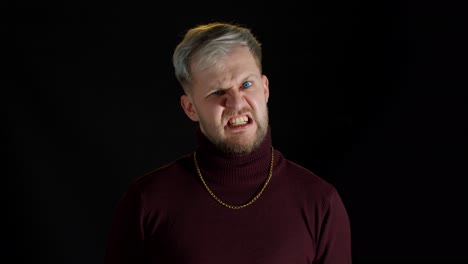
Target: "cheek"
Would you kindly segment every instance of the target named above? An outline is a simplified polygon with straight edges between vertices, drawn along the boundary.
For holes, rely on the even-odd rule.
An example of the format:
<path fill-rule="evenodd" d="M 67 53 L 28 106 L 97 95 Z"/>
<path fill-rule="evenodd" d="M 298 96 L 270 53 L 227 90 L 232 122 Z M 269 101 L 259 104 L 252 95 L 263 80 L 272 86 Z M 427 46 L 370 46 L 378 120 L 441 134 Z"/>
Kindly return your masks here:
<path fill-rule="evenodd" d="M 207 104 L 197 109 L 199 111 L 198 115 L 206 121 L 211 122 L 213 122 L 210 120 L 219 120 L 221 117 L 223 113 L 223 108 L 218 105 L 214 104 Z"/>
<path fill-rule="evenodd" d="M 259 92 L 249 98 L 249 102 L 252 106 L 253 108 L 258 110 L 263 109 L 266 107 L 267 99 L 266 94 L 262 93 L 263 92 Z"/>

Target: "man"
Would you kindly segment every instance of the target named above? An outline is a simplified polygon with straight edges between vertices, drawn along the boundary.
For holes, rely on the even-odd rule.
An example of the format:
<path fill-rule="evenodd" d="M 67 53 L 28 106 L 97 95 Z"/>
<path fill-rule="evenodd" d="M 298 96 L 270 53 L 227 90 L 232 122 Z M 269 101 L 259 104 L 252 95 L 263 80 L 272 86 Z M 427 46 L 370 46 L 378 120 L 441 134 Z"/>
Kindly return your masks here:
<path fill-rule="evenodd" d="M 267 105 L 270 94 L 268 78 L 262 72 L 262 54 L 261 45 L 248 28 L 237 25 L 217 22 L 197 26 L 189 30 L 173 54 L 175 74 L 184 91 L 180 101 L 183 109 L 189 118 L 199 124 L 197 131 L 197 146 L 194 152 L 182 157 L 135 180 L 118 204 L 112 222 L 105 259 L 106 264 L 124 263 L 217 264 L 244 264 L 257 263 L 280 264 L 302 263 L 351 264 L 351 243 L 349 219 L 342 200 L 333 186 L 305 168 L 287 159 L 277 150 L 273 148 Z"/>

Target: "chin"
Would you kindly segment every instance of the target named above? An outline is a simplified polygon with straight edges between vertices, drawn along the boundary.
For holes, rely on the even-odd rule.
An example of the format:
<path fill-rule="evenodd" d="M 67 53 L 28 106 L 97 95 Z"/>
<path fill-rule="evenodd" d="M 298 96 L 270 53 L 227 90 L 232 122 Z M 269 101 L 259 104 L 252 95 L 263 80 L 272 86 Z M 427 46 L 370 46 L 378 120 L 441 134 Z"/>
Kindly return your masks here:
<path fill-rule="evenodd" d="M 220 144 L 218 144 L 218 146 L 224 153 L 231 154 L 246 154 L 251 152 L 257 148 L 260 144 L 261 142 L 256 139 L 255 137 L 251 137 L 247 139 L 244 137 L 238 137 L 234 138 L 228 139 Z"/>

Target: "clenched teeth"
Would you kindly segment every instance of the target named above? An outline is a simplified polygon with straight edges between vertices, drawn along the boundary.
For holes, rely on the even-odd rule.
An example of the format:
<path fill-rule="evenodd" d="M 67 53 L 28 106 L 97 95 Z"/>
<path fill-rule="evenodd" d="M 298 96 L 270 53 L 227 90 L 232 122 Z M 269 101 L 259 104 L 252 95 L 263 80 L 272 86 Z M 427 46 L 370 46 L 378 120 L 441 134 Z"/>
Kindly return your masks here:
<path fill-rule="evenodd" d="M 241 117 L 239 117 L 237 118 L 231 119 L 229 123 L 231 124 L 229 125 L 236 126 L 243 125 L 247 123 L 248 122 L 248 118 L 245 116 Z"/>

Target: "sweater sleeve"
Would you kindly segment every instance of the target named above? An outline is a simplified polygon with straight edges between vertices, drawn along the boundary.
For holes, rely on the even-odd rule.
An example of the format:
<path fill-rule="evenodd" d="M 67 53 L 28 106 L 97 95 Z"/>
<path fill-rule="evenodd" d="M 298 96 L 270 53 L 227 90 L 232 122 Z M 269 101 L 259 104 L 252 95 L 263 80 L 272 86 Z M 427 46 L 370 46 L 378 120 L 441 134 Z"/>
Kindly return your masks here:
<path fill-rule="evenodd" d="M 316 254 L 316 258 L 314 264 L 352 264 L 351 245 L 351 234 L 349 218 L 345 207 L 337 191 L 333 188 L 329 196 L 325 201 L 323 207 L 322 217 L 319 228 L 320 232 L 318 239 Z"/>
<path fill-rule="evenodd" d="M 143 209 L 140 194 L 134 184 L 123 196 L 118 203 L 113 214 L 104 257 L 104 264 L 136 264 L 145 263 L 144 239 L 143 216 Z"/>

